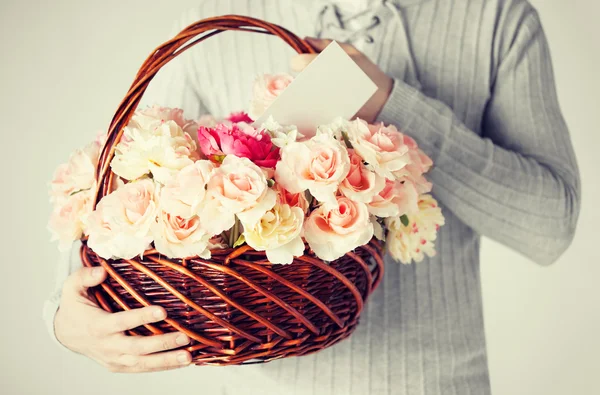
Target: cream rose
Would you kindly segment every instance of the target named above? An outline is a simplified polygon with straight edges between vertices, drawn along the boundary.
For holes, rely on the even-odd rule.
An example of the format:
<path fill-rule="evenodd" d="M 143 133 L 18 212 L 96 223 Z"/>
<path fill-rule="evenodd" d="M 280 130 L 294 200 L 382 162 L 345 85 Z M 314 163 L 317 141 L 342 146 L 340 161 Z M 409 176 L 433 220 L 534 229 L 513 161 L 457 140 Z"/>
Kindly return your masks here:
<path fill-rule="evenodd" d="M 304 219 L 304 213 L 300 207 L 291 207 L 286 204 L 276 204 L 273 208 L 265 213 L 260 220 L 254 223 L 247 224 L 243 222 L 244 230 L 244 237 L 247 244 L 258 251 L 266 251 L 267 258 L 271 263 L 278 264 L 288 264 L 292 263 L 294 257 L 303 255 L 304 249 L 304 244 L 300 235 Z"/>
<path fill-rule="evenodd" d="M 106 259 L 118 258 L 129 259 L 142 254 L 148 249 L 153 239 L 151 232 L 151 227 L 155 222 L 157 211 L 157 205 L 155 201 L 155 186 L 153 180 L 146 179 L 126 184 L 114 192 L 101 199 L 93 213 L 89 215 L 85 223 L 88 236 L 88 245 L 100 256 Z"/>
<path fill-rule="evenodd" d="M 279 204 L 285 204 L 291 207 L 297 207 L 301 208 L 304 213 L 308 213 L 310 203 L 307 199 L 305 192 L 296 193 L 292 193 L 286 190 L 279 184 L 275 184 L 275 188 L 274 188 L 277 193 L 278 201 Z"/>
<path fill-rule="evenodd" d="M 290 75 L 281 73 L 273 75 L 268 74 L 258 77 L 255 81 L 253 89 L 253 97 L 250 104 L 250 108 L 248 114 L 253 120 L 258 120 L 274 100 L 290 85 L 294 78 Z"/>
<path fill-rule="evenodd" d="M 169 213 L 186 219 L 191 218 L 200 211 L 206 194 L 206 186 L 216 165 L 206 160 L 199 160 L 192 164 L 187 166 L 179 171 L 175 176 L 166 182 L 165 186 L 161 189 L 160 204 L 161 209 Z"/>
<path fill-rule="evenodd" d="M 281 152 L 281 161 L 276 164 L 275 179 L 284 188 L 292 193 L 298 193 L 308 190 L 320 202 L 335 204 L 335 196 L 340 184 L 347 177 L 350 167 L 350 160 L 345 146 L 331 136 L 320 134 L 303 143 L 296 142 L 286 145 Z"/>
<path fill-rule="evenodd" d="M 200 220 L 196 215 L 190 218 L 184 218 L 161 210 L 158 216 L 157 220 L 152 227 L 155 248 L 159 252 L 170 258 L 185 258 L 198 256 L 205 259 L 210 258 L 210 252 L 209 248 L 211 236 L 201 227 Z"/>
<path fill-rule="evenodd" d="M 118 175 L 127 180 L 135 180 L 151 173 L 157 182 L 164 183 L 181 169 L 193 163 L 199 158 L 197 146 L 188 133 L 184 132 L 175 121 L 155 121 L 148 123 L 133 123 L 125 128 L 123 138 L 116 147 L 116 152 L 111 164 L 112 170 Z"/>
<path fill-rule="evenodd" d="M 240 158 L 228 154 L 220 167 L 216 169 L 207 185 L 207 196 L 199 215 L 205 229 L 214 236 L 234 226 L 236 216 L 246 224 L 252 224 L 256 222 L 269 210 L 276 204 L 276 193 L 268 187 L 266 177 L 259 167 L 246 158 Z"/>
<path fill-rule="evenodd" d="M 350 169 L 348 175 L 340 185 L 340 192 L 350 199 L 365 203 L 371 202 L 375 196 L 379 194 L 383 189 L 385 185 L 385 179 L 374 172 L 368 169 L 364 166 L 362 158 L 351 149 L 348 150 L 350 157 Z"/>
<path fill-rule="evenodd" d="M 374 234 L 374 230 L 367 207 L 364 203 L 356 202 L 344 197 L 338 197 L 335 205 L 324 204 L 310 214 L 305 224 L 304 231 L 304 236 L 309 245 L 318 257 L 328 261 L 332 261 L 341 257 L 348 252 L 369 242 Z"/>
<path fill-rule="evenodd" d="M 388 179 L 395 179 L 394 173 L 403 169 L 406 165 L 410 163 L 409 149 L 405 143 L 403 134 L 398 131 L 393 125 L 385 126 L 383 124 L 375 125 L 370 125 L 359 119 L 348 122 L 344 131 L 357 154 L 362 157 L 375 172 Z"/>
<path fill-rule="evenodd" d="M 418 193 L 413 183 L 407 181 L 403 183 L 400 181 L 393 181 L 386 178 L 383 190 L 371 200 L 368 205 L 369 212 L 374 215 L 383 218 L 395 216 L 399 216 L 417 211 Z"/>

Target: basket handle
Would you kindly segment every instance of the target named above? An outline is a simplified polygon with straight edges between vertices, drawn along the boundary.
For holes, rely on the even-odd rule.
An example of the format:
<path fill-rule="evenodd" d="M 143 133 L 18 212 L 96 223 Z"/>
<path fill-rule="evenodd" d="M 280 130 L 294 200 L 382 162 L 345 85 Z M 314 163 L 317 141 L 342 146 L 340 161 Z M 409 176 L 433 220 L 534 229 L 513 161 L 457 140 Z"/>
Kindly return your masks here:
<path fill-rule="evenodd" d="M 284 28 L 274 24 L 250 17 L 237 15 L 226 15 L 201 20 L 188 26 L 172 39 L 157 47 L 142 65 L 126 95 L 120 104 L 111 122 L 107 136 L 107 140 L 100 155 L 96 171 L 96 177 L 98 181 L 94 204 L 94 208 L 101 198 L 110 193 L 113 182 L 114 174 L 110 169 L 110 163 L 114 157 L 116 144 L 120 141 L 124 128 L 129 122 L 150 82 L 161 68 L 177 56 L 199 43 L 215 35 L 225 31 L 232 30 L 268 34 L 280 37 L 298 53 L 312 53 L 316 52 L 308 43 Z"/>

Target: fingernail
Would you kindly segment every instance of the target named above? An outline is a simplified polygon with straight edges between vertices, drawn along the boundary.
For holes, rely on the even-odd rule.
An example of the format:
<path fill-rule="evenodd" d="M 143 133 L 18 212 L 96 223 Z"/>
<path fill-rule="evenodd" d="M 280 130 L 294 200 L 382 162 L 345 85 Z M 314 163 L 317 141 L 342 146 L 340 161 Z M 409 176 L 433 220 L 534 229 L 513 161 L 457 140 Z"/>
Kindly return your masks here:
<path fill-rule="evenodd" d="M 97 267 L 92 270 L 92 276 L 98 278 L 99 276 L 100 278 L 103 273 L 103 269 L 99 267 Z"/>
<path fill-rule="evenodd" d="M 155 309 L 152 314 L 155 318 L 159 319 L 163 319 L 167 316 L 166 315 L 164 311 L 165 310 L 159 309 Z"/>
<path fill-rule="evenodd" d="M 189 343 L 189 339 L 186 335 L 182 334 L 176 338 L 176 343 L 179 345 L 186 345 Z"/>
<path fill-rule="evenodd" d="M 182 365 L 183 364 L 189 363 L 190 359 L 189 358 L 189 354 L 187 353 L 182 353 L 177 356 L 178 363 L 179 361 Z"/>

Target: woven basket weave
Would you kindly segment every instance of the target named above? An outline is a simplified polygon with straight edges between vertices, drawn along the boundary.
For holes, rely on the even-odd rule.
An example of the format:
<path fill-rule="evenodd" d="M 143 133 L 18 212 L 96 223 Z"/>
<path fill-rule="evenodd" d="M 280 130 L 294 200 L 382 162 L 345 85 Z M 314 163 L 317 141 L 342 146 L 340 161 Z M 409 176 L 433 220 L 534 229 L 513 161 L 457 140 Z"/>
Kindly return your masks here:
<path fill-rule="evenodd" d="M 231 249 L 213 250 L 211 259 L 190 258 L 182 260 L 167 259 L 154 250 L 145 252 L 144 257 L 127 260 L 105 260 L 93 252 L 84 239 L 80 255 L 85 266 L 103 266 L 109 273 L 108 280 L 91 291 L 101 306 L 109 312 L 128 310 L 150 305 L 160 305 L 166 309 L 168 317 L 162 322 L 130 330 L 129 335 L 149 335 L 180 331 L 186 333 L 193 341 L 184 348 L 192 353 L 193 362 L 198 365 L 228 365 L 264 362 L 285 357 L 303 355 L 326 348 L 349 336 L 354 330 L 366 299 L 377 286 L 383 275 L 382 246 L 375 240 L 335 261 L 326 263 L 318 259 L 307 246 L 304 256 L 295 259 L 291 265 L 274 265 L 269 263 L 264 252 L 256 251 L 247 246 Z M 99 181 L 96 202 L 111 192 L 115 176 L 109 168 L 114 151 L 147 86 L 160 68 L 186 50 L 212 36 L 227 30 L 263 33 L 278 36 L 299 53 L 315 53 L 314 48 L 282 27 L 249 17 L 229 15 L 202 20 L 189 26 L 171 40 L 158 47 L 143 64 L 125 98 L 120 105 L 110 125 L 107 142 L 101 153 L 96 175 Z"/>

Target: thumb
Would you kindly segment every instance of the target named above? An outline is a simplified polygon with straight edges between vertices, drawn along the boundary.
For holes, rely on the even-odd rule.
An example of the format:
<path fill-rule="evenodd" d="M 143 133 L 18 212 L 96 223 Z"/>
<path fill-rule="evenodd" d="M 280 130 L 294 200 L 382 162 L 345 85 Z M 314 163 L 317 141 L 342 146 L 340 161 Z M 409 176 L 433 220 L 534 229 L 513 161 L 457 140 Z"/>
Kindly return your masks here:
<path fill-rule="evenodd" d="M 72 274 L 67 281 L 65 287 L 69 288 L 73 292 L 85 295 L 88 288 L 96 286 L 102 283 L 106 279 L 107 273 L 105 269 L 101 267 L 96 267 L 90 268 L 86 267 L 80 269 Z"/>

